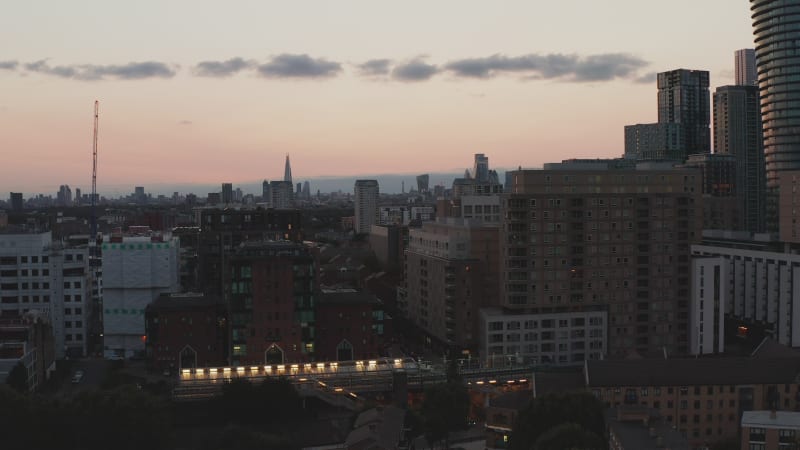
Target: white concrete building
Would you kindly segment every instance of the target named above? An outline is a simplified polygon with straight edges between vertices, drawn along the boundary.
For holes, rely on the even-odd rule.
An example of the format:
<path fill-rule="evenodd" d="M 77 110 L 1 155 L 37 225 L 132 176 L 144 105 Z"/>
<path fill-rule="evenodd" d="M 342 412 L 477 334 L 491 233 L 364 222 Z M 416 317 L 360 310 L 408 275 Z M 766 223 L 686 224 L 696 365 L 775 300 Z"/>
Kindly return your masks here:
<path fill-rule="evenodd" d="M 87 246 L 66 247 L 59 242 L 53 242 L 51 232 L 38 233 L 20 233 L 0 234 L 0 317 L 16 317 L 33 310 L 42 311 L 53 324 L 56 358 L 85 356 L 88 352 L 87 346 L 91 303 L 91 289 L 89 277 L 89 255 Z"/>
<path fill-rule="evenodd" d="M 477 219 L 481 220 L 486 224 L 490 224 L 499 226 L 500 222 L 500 195 L 466 195 L 461 197 L 461 217 L 468 219 Z"/>
<path fill-rule="evenodd" d="M 161 239 L 153 237 L 119 237 L 106 240 L 102 247 L 104 354 L 108 358 L 128 358 L 144 351 L 145 322 L 144 317 L 145 308 L 162 293 L 174 293 L 180 291 L 179 278 L 179 242 L 177 238 L 165 237 Z"/>
<path fill-rule="evenodd" d="M 695 256 L 692 261 L 691 300 L 689 308 L 689 350 L 691 354 L 707 354 L 724 352 L 724 332 L 725 309 L 728 292 L 727 272 L 725 268 L 725 260 L 720 256 Z"/>
<path fill-rule="evenodd" d="M 721 285 L 724 291 L 720 293 L 720 310 L 714 314 L 725 315 L 742 320 L 769 324 L 773 330 L 773 338 L 782 344 L 794 347 L 800 346 L 800 255 L 766 250 L 764 243 L 752 241 L 750 246 L 746 241 L 732 241 L 727 243 L 721 242 L 717 245 L 692 245 L 693 256 L 719 256 L 721 260 Z M 692 300 L 697 304 L 699 297 Z M 695 278 L 700 275 L 695 271 Z M 759 245 L 765 249 L 758 249 Z"/>
<path fill-rule="evenodd" d="M 480 310 L 480 357 L 490 364 L 499 364 L 510 357 L 519 363 L 526 363 L 546 365 L 578 365 L 589 359 L 602 359 L 606 351 L 607 341 L 607 311 L 595 311 L 533 314 L 505 313 L 500 308 L 485 308 Z"/>

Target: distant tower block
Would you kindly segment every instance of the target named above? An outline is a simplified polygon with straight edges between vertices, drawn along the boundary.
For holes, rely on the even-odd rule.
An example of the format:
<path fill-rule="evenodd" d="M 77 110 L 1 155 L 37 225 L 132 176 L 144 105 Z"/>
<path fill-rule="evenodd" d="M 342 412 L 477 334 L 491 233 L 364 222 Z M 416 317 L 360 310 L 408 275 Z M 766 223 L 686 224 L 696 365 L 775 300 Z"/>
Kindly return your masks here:
<path fill-rule="evenodd" d="M 428 191 L 429 187 L 429 174 L 424 174 L 416 177 L 417 187 L 417 188 L 419 192 L 424 192 Z"/>

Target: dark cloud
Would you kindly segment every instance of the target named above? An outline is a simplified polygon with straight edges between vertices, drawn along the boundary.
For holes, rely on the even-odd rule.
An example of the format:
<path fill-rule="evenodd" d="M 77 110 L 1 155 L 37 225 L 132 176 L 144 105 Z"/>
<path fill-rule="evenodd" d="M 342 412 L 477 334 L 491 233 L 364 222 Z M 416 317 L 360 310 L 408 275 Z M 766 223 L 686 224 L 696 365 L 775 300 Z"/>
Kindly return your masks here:
<path fill-rule="evenodd" d="M 364 76 L 371 76 L 388 75 L 390 71 L 391 60 L 387 59 L 373 59 L 365 62 L 356 66 L 358 69 L 360 74 Z"/>
<path fill-rule="evenodd" d="M 235 57 L 226 61 L 203 61 L 194 66 L 193 73 L 198 76 L 209 77 L 227 77 L 235 74 L 242 70 L 252 67 L 254 63 L 239 57 Z"/>
<path fill-rule="evenodd" d="M 0 70 L 14 70 L 18 67 L 18 62 L 16 61 L 0 61 Z"/>
<path fill-rule="evenodd" d="M 429 79 L 438 72 L 438 68 L 434 65 L 428 64 L 418 58 L 407 63 L 395 66 L 391 73 L 393 79 L 401 81 L 424 81 Z"/>
<path fill-rule="evenodd" d="M 282 54 L 272 58 L 270 61 L 257 67 L 258 73 L 265 77 L 274 78 L 320 78 L 336 76 L 342 69 L 341 64 L 336 62 L 332 62 L 321 58 L 315 59 L 305 54 Z"/>
<path fill-rule="evenodd" d="M 649 83 L 656 83 L 657 77 L 657 72 L 650 72 L 643 74 L 635 78 L 634 77 L 634 82 L 639 83 L 644 83 L 642 84 Z"/>
<path fill-rule="evenodd" d="M 163 63 L 150 61 L 142 62 L 133 62 L 122 65 L 82 65 L 50 66 L 45 59 L 25 64 L 24 68 L 28 71 L 66 78 L 72 78 L 82 80 L 100 80 L 109 78 L 113 79 L 130 80 L 153 78 L 172 78 L 176 72 L 169 66 Z"/>
<path fill-rule="evenodd" d="M 445 65 L 445 69 L 460 77 L 475 78 L 490 78 L 503 73 L 517 73 L 533 79 L 553 79 L 560 78 L 570 81 L 582 82 L 589 81 L 606 81 L 618 78 L 626 78 L 635 77 L 637 70 L 648 65 L 646 61 L 633 55 L 617 53 L 580 57 L 576 55 L 550 54 L 545 55 L 531 54 L 514 57 L 497 54 L 488 57 L 464 59 L 449 62 Z"/>

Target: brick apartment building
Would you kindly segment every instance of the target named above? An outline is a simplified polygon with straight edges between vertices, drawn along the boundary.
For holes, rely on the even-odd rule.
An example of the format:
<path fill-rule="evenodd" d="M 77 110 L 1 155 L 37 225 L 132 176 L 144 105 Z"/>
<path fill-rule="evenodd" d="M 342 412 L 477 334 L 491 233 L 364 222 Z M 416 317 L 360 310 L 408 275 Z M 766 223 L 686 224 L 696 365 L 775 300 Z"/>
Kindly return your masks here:
<path fill-rule="evenodd" d="M 603 309 L 608 311 L 608 346 L 605 351 L 612 357 L 682 353 L 688 353 L 688 319 L 690 292 L 690 245 L 700 241 L 702 224 L 701 175 L 697 169 L 675 168 L 670 164 L 636 163 L 623 160 L 589 160 L 545 165 L 544 170 L 524 170 L 511 172 L 511 193 L 505 194 L 501 206 L 503 216 L 500 234 L 501 273 L 500 302 L 508 314 L 547 314 Z"/>
<path fill-rule="evenodd" d="M 285 241 L 267 242 L 244 242 L 232 253 L 228 255 L 224 271 L 225 301 L 229 308 L 230 315 L 231 363 L 236 365 L 312 361 L 316 359 L 316 329 L 315 302 L 318 292 L 318 261 L 312 249 L 297 243 Z"/>
<path fill-rule="evenodd" d="M 800 385 L 797 381 L 800 374 L 800 356 L 765 355 L 763 356 L 671 359 L 653 359 L 586 361 L 585 370 L 586 387 L 609 407 L 639 405 L 654 409 L 669 424 L 685 434 L 693 449 L 720 441 L 738 438 L 740 421 L 745 411 L 764 410 L 773 407 L 783 410 L 796 410 L 800 405 Z"/>
<path fill-rule="evenodd" d="M 145 308 L 146 356 L 150 367 L 160 371 L 166 370 L 173 371 L 183 368 L 210 367 L 228 365 L 228 314 L 226 306 L 219 297 L 188 293 L 190 294 L 163 294 Z"/>
<path fill-rule="evenodd" d="M 334 291 L 324 290 L 318 298 L 316 307 L 317 335 L 316 359 L 326 361 L 340 361 L 366 359 L 372 359 L 380 356 L 386 332 L 386 326 L 383 305 L 375 295 L 350 289 Z"/>

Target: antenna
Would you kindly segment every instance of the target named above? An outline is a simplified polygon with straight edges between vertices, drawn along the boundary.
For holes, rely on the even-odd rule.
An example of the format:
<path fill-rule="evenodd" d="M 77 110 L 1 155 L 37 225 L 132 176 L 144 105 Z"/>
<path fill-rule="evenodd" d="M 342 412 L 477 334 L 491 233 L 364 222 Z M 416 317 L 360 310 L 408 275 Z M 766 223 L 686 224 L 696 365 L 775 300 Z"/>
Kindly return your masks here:
<path fill-rule="evenodd" d="M 96 240 L 97 228 L 96 213 L 95 209 L 97 192 L 96 188 L 97 168 L 98 140 L 99 103 L 100 102 L 96 100 L 94 104 L 94 121 L 93 144 L 93 159 L 92 178 L 91 201 L 91 206 L 90 241 Z"/>

